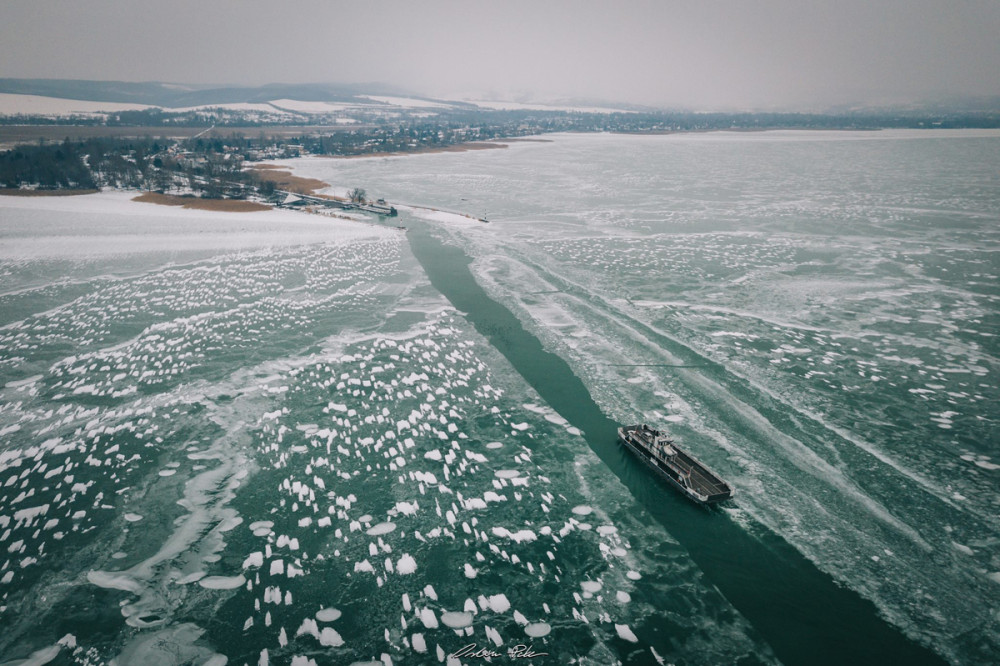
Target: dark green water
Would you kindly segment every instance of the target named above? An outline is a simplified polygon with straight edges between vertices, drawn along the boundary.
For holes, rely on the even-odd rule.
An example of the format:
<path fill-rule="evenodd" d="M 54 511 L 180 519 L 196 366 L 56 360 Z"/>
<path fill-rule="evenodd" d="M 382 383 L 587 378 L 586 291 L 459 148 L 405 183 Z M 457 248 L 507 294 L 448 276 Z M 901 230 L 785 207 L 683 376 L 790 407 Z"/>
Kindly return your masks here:
<path fill-rule="evenodd" d="M 419 224 L 409 234 L 412 251 L 422 265 L 433 285 L 457 307 L 555 411 L 581 430 L 592 449 L 668 533 L 678 540 L 707 578 L 767 641 L 780 660 L 787 664 L 831 665 L 852 664 L 945 664 L 938 655 L 911 640 L 881 618 L 872 604 L 853 592 L 839 586 L 783 540 L 758 525 L 748 528 L 732 521 L 723 511 L 701 509 L 678 496 L 616 445 L 616 423 L 604 415 L 585 386 L 561 357 L 546 350 L 508 309 L 488 296 L 469 271 L 470 260 L 461 250 L 436 238 L 426 225 Z"/>

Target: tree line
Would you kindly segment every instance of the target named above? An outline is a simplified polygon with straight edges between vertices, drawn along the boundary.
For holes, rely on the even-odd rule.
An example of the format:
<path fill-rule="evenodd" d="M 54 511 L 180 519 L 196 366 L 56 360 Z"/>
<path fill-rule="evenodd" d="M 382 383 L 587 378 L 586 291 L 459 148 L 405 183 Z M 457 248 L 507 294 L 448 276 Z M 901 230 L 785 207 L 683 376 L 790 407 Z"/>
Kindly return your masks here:
<path fill-rule="evenodd" d="M 176 141 L 148 138 L 136 139 L 92 138 L 79 141 L 65 140 L 59 143 L 22 145 L 0 153 L 0 188 L 64 189 L 127 188 L 143 188 L 164 191 L 185 185 L 192 190 L 212 196 L 224 195 L 221 183 L 246 180 L 242 155 L 204 151 L 198 160 L 185 160 L 167 149 L 177 146 Z"/>
<path fill-rule="evenodd" d="M 97 185 L 92 173 L 84 161 L 81 145 L 66 142 L 58 145 L 36 145 L 22 146 L 0 153 L 0 187 L 9 188 L 17 188 L 23 185 L 36 186 L 43 189 L 95 189 Z"/>

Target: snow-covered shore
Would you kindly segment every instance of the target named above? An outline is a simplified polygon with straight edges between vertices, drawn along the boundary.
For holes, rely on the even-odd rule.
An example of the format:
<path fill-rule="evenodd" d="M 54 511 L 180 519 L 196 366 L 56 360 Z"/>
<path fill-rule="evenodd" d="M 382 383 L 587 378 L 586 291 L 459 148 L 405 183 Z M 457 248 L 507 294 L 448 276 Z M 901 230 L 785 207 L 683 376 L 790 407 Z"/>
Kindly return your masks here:
<path fill-rule="evenodd" d="M 107 191 L 94 194 L 68 197 L 0 197 L 0 259 L 80 256 L 95 257 L 124 253 L 199 250 L 235 250 L 262 247 L 337 242 L 383 238 L 396 232 L 387 229 L 334 218 L 280 209 L 247 213 L 194 210 L 154 205 L 132 201 L 135 192 Z"/>

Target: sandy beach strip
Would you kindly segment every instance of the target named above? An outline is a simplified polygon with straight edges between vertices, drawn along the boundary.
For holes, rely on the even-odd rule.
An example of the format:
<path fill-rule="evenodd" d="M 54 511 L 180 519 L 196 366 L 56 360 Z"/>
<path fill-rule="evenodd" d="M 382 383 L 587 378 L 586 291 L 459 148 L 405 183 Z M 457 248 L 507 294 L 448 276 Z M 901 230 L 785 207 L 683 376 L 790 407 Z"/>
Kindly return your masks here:
<path fill-rule="evenodd" d="M 154 192 L 147 192 L 132 198 L 133 201 L 169 206 L 178 206 L 188 209 L 233 212 L 250 212 L 271 210 L 271 206 L 251 201 L 232 199 L 206 199 L 162 194 Z"/>
<path fill-rule="evenodd" d="M 266 163 L 252 165 L 248 169 L 259 182 L 272 182 L 277 189 L 308 195 L 317 196 L 316 191 L 326 188 L 330 185 L 318 179 L 295 176 L 285 167 Z"/>
<path fill-rule="evenodd" d="M 248 212 L 190 209 L 180 206 L 152 205 L 135 201 L 136 192 L 107 190 L 89 196 L 69 197 L 0 197 L 0 262 L 47 258 L 62 260 L 81 257 L 96 258 L 122 255 L 180 253 L 169 261 L 182 260 L 186 257 L 281 246 L 385 240 L 399 237 L 398 230 L 385 226 L 277 208 Z"/>

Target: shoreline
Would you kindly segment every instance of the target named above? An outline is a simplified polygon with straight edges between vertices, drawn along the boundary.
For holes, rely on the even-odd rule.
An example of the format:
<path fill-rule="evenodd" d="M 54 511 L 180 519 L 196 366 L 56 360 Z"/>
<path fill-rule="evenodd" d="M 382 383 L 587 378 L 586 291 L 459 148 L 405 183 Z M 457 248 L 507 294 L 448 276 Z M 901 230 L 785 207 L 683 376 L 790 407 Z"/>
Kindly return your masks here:
<path fill-rule="evenodd" d="M 512 141 L 506 139 L 484 142 L 470 142 L 434 147 L 424 147 L 406 151 L 376 152 L 351 155 L 315 155 L 321 157 L 337 159 L 354 159 L 407 156 L 413 155 L 458 152 L 464 152 L 493 149 L 505 149 L 509 147 L 506 143 L 499 143 L 499 141 Z"/>
<path fill-rule="evenodd" d="M 294 189 L 290 186 L 281 188 L 289 191 L 308 196 L 342 202 L 349 201 L 345 198 L 320 193 L 316 190 L 338 187 L 315 178 L 302 176 L 294 176 L 294 166 L 263 163 L 248 168 L 257 171 L 261 174 L 273 174 L 281 179 L 261 179 L 271 181 L 277 185 L 283 183 L 293 183 L 306 184 L 313 187 L 313 190 L 303 191 Z M 482 223 L 486 223 L 490 221 L 468 213 L 450 210 L 424 205 L 394 202 L 394 205 L 402 209 L 417 209 L 435 213 L 440 213 L 458 216 Z M 310 156 L 325 159 L 335 159 L 335 156 Z M 459 151 L 439 151 L 443 152 L 461 152 Z M 404 156 L 413 153 L 403 153 Z M 369 157 L 365 155 L 355 157 Z"/>
<path fill-rule="evenodd" d="M 472 141 L 435 147 L 423 147 L 405 151 L 377 152 L 348 155 L 311 155 L 315 157 L 338 159 L 355 159 L 385 157 L 398 157 L 423 154 L 454 153 L 493 149 L 507 149 L 510 143 L 552 143 L 553 139 L 535 138 L 531 136 L 515 137 L 494 139 L 482 141 Z"/>
<path fill-rule="evenodd" d="M 618 130 L 612 130 L 607 133 L 618 135 L 636 135 L 640 136 L 653 135 L 686 134 L 721 133 L 727 132 L 738 133 L 756 133 L 781 131 L 815 131 L 848 132 L 856 131 L 861 132 L 872 132 L 883 131 L 887 128 L 873 127 L 852 128 L 846 127 L 816 128 L 786 126 L 788 127 L 753 127 L 747 128 L 743 127 L 723 128 L 660 130 L 638 130 L 634 131 Z"/>
<path fill-rule="evenodd" d="M 845 134 L 854 133 L 876 135 L 881 133 L 887 135 L 907 133 L 914 138 L 936 138 L 963 133 L 972 137 L 1000 138 L 1000 128 L 957 127 L 953 128 L 927 127 L 920 128 L 898 127 L 834 128 L 808 128 L 789 126 L 790 127 L 732 128 L 718 129 L 642 130 L 634 131 L 614 130 L 596 133 L 620 136 L 654 136 L 677 135 L 793 133 L 841 133 Z M 585 132 L 564 132 L 564 134 L 582 134 Z"/>
<path fill-rule="evenodd" d="M 101 190 L 95 189 L 56 189 L 34 190 L 14 188 L 0 188 L 0 195 L 4 196 L 23 197 L 47 197 L 70 196 L 78 196 L 98 193 Z"/>

